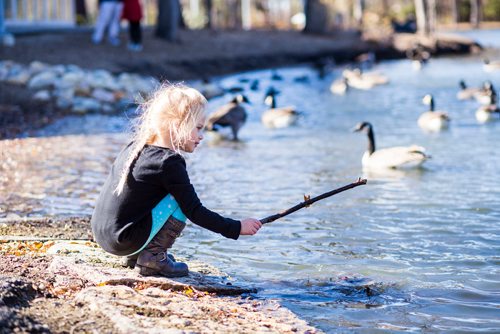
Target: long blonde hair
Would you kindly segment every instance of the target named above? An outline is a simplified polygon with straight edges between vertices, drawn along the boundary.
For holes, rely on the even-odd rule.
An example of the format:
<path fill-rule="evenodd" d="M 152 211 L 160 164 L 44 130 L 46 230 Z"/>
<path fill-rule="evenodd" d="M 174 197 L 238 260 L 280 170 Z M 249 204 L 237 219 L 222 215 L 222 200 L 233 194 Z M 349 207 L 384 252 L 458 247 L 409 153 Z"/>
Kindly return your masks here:
<path fill-rule="evenodd" d="M 154 142 L 158 137 L 160 133 L 168 132 L 172 148 L 174 152 L 180 154 L 182 148 L 190 139 L 192 130 L 197 126 L 197 122 L 204 117 L 205 107 L 207 101 L 201 93 L 194 89 L 181 84 L 163 84 L 152 94 L 150 99 L 141 105 L 142 112 L 134 126 L 132 142 L 132 147 L 124 165 L 120 177 L 119 181 L 114 191 L 116 195 L 120 195 L 125 185 L 132 165 L 145 145 Z"/>

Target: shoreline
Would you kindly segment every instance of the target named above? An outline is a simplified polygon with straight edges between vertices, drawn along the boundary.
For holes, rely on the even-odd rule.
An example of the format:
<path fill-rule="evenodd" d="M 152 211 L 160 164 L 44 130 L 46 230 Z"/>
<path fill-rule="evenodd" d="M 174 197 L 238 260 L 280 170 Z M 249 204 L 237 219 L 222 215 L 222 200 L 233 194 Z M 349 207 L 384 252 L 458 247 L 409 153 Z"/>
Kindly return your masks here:
<path fill-rule="evenodd" d="M 233 283 L 233 279 L 212 266 L 196 261 L 180 259 L 187 262 L 190 268 L 190 276 L 181 278 L 145 277 L 130 269 L 121 267 L 120 258 L 106 253 L 92 241 L 88 224 L 89 216 L 81 218 L 0 220 L 0 276 L 3 280 L 0 289 L 0 326 L 4 329 L 43 333 L 73 332 L 78 326 L 78 331 L 85 332 L 96 330 L 109 333 L 163 331 L 216 333 L 220 332 L 241 333 L 259 332 L 278 333 L 322 333 L 276 301 L 270 300 L 253 299 L 250 294 L 257 291 L 244 283 Z M 70 223 L 73 229 L 60 229 Z M 36 226 L 36 233 L 30 233 Z"/>

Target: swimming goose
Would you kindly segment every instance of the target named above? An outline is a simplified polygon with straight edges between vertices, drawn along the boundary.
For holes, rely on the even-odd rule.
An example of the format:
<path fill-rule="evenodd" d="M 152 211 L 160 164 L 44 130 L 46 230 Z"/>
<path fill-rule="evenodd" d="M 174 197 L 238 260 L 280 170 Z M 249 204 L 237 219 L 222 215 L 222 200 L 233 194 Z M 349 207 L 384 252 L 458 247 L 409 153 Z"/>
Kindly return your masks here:
<path fill-rule="evenodd" d="M 252 91 L 256 91 L 259 90 L 259 81 L 260 80 L 256 79 L 254 80 L 253 80 L 250 86 L 250 88 Z"/>
<path fill-rule="evenodd" d="M 483 87 L 474 95 L 474 97 L 478 103 L 485 105 L 488 105 L 492 103 L 491 100 L 496 100 L 496 92 L 494 87 L 491 81 L 488 80 L 483 83 Z"/>
<path fill-rule="evenodd" d="M 278 81 L 282 81 L 283 79 L 283 77 L 276 71 L 278 70 L 273 69 L 271 73 L 271 80 Z"/>
<path fill-rule="evenodd" d="M 497 104 L 498 103 L 497 98 L 496 92 L 492 89 L 489 93 L 489 103 L 486 105 L 484 105 L 477 109 L 475 115 L 477 120 L 481 123 L 485 123 L 491 121 L 500 119 L 500 109 Z"/>
<path fill-rule="evenodd" d="M 357 69 L 351 70 L 347 69 L 343 71 L 343 76 L 348 80 L 348 84 L 353 87 L 358 89 L 365 90 L 373 89 L 372 88 L 377 85 L 388 84 L 389 80 L 386 76 L 377 72 L 363 72 L 358 67 Z"/>
<path fill-rule="evenodd" d="M 272 108 L 263 113 L 261 120 L 264 125 L 269 128 L 284 128 L 289 126 L 295 123 L 299 114 L 293 106 L 277 108 L 276 103 L 276 96 L 278 92 L 271 87 L 266 94 L 265 103 Z"/>
<path fill-rule="evenodd" d="M 356 125 L 353 131 L 358 132 L 365 131 L 368 138 L 368 148 L 362 158 L 362 164 L 364 168 L 371 169 L 402 168 L 410 168 L 419 166 L 427 160 L 429 156 L 425 154 L 425 148 L 415 145 L 404 147 L 403 146 L 386 148 L 378 150 L 375 149 L 375 143 L 373 127 L 369 122 L 363 122 Z"/>
<path fill-rule="evenodd" d="M 499 71 L 500 69 L 500 60 L 491 61 L 488 59 L 484 59 L 483 62 L 483 69 L 487 72 Z"/>
<path fill-rule="evenodd" d="M 245 103 L 250 103 L 247 97 L 243 95 L 237 95 L 228 104 L 224 105 L 217 110 L 209 116 L 207 121 L 206 128 L 209 131 L 218 131 L 219 128 L 224 127 L 230 127 L 232 131 L 233 136 L 233 140 L 238 141 L 238 133 L 240 129 L 245 123 L 247 118 L 247 114 L 245 108 L 240 104 Z"/>
<path fill-rule="evenodd" d="M 200 91 L 200 92 L 207 100 L 224 95 L 225 93 L 224 89 L 216 84 L 214 84 L 211 80 L 207 78 L 203 78 L 198 90 Z"/>
<path fill-rule="evenodd" d="M 429 131 L 435 132 L 444 129 L 448 128 L 450 120 L 447 113 L 442 111 L 434 111 L 434 99 L 432 95 L 428 94 L 422 99 L 424 104 L 429 106 L 429 110 L 420 115 L 418 119 L 418 125 L 423 129 Z"/>
<path fill-rule="evenodd" d="M 415 45 L 412 49 L 407 50 L 406 55 L 412 62 L 412 67 L 416 70 L 420 70 L 429 61 L 431 54 L 420 44 Z"/>
<path fill-rule="evenodd" d="M 330 87 L 330 91 L 334 94 L 339 95 L 345 95 L 348 89 L 348 79 L 344 77 L 339 79 L 338 79 L 333 82 Z"/>
<path fill-rule="evenodd" d="M 459 84 L 460 88 L 460 90 L 457 94 L 457 98 L 460 100 L 465 100 L 474 98 L 475 96 L 481 92 L 481 88 L 477 88 L 475 87 L 471 88 L 467 86 L 464 80 L 460 80 Z"/>

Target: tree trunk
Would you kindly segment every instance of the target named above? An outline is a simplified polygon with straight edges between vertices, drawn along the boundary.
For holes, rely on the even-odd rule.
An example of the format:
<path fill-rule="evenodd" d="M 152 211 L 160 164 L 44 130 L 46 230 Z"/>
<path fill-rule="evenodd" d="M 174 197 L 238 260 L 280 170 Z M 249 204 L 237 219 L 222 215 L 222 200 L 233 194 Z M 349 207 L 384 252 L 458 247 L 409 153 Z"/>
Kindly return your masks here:
<path fill-rule="evenodd" d="M 471 24 L 474 28 L 478 28 L 481 20 L 482 18 L 482 5 L 481 0 L 471 0 L 470 4 L 471 4 L 470 18 L 470 22 Z"/>
<path fill-rule="evenodd" d="M 305 33 L 318 34 L 322 34 L 326 33 L 327 29 L 328 19 L 328 11 L 326 5 L 322 4 L 320 0 L 305 0 L 304 11 L 306 18 L 306 23 L 303 32 Z"/>
<path fill-rule="evenodd" d="M 204 5 L 206 13 L 207 19 L 206 27 L 209 29 L 214 29 L 213 11 L 213 7 L 212 0 L 204 0 Z"/>
<path fill-rule="evenodd" d="M 451 19 L 452 19 L 453 24 L 456 26 L 458 25 L 459 19 L 458 9 L 457 2 L 459 0 L 450 0 Z"/>
<path fill-rule="evenodd" d="M 165 39 L 169 41 L 175 41 L 177 38 L 178 30 L 180 23 L 180 17 L 179 17 L 181 13 L 179 0 L 158 0 L 158 14 L 155 35 L 160 38 Z"/>
<path fill-rule="evenodd" d="M 428 25 L 428 29 L 429 33 L 432 33 L 436 30 L 437 20 L 436 1 L 437 0 L 427 0 L 427 9 Z"/>
<path fill-rule="evenodd" d="M 425 0 L 415 0 L 415 6 L 417 25 L 417 29 L 418 33 L 428 35 L 429 33 L 429 29 Z"/>
<path fill-rule="evenodd" d="M 365 1 L 363 0 L 354 0 L 353 5 L 353 15 L 354 21 L 356 25 L 356 28 L 362 29 L 363 23 L 363 15 L 365 7 Z"/>

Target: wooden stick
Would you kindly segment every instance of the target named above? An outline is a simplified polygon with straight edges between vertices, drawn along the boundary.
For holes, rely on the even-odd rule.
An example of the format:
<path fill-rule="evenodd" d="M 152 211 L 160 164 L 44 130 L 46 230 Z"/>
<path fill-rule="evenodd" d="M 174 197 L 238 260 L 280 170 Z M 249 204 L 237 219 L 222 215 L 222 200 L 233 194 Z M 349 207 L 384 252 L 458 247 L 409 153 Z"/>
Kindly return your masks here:
<path fill-rule="evenodd" d="M 267 217 L 260 220 L 263 224 L 270 223 L 278 219 L 297 211 L 302 208 L 307 207 L 318 201 L 329 197 L 335 195 L 339 193 L 367 183 L 366 179 L 357 178 L 359 179 L 357 181 L 347 185 L 331 191 L 325 193 L 315 197 L 311 199 L 308 199 L 284 211 Z"/>

